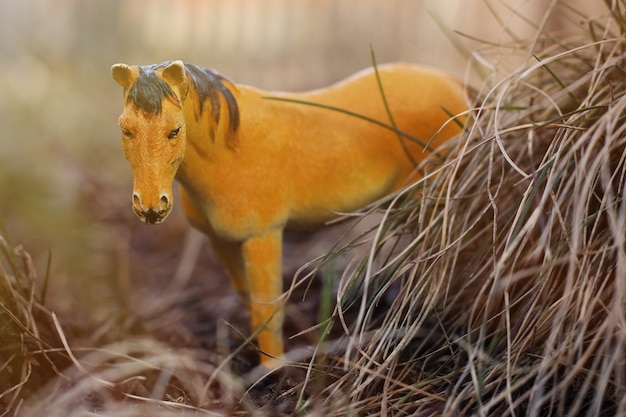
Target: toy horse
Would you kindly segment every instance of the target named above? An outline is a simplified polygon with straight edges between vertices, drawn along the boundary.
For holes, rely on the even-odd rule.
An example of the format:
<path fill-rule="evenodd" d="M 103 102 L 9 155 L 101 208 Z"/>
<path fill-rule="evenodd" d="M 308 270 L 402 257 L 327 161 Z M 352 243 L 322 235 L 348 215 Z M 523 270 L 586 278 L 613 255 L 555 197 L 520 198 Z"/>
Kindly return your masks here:
<path fill-rule="evenodd" d="M 282 235 L 285 228 L 305 229 L 322 225 L 338 213 L 354 211 L 408 184 L 417 163 L 429 154 L 422 144 L 428 141 L 433 149 L 460 132 L 460 124 L 448 119 L 466 110 L 465 91 L 455 78 L 434 70 L 405 64 L 387 65 L 364 71 L 330 87 L 298 94 L 269 92 L 233 83 L 214 71 L 178 61 L 149 66 L 113 65 L 112 76 L 124 89 L 124 109 L 119 119 L 123 151 L 131 166 L 134 178 L 132 208 L 141 221 L 151 224 L 161 223 L 173 209 L 172 185 L 175 178 L 179 182 L 182 208 L 190 223 L 207 235 L 218 259 L 226 269 L 251 314 L 251 329 L 256 332 L 263 365 L 283 354 L 282 331 Z M 387 128 L 384 124 L 393 125 L 397 130 Z M 304 104 L 295 100 L 318 104 Z"/>

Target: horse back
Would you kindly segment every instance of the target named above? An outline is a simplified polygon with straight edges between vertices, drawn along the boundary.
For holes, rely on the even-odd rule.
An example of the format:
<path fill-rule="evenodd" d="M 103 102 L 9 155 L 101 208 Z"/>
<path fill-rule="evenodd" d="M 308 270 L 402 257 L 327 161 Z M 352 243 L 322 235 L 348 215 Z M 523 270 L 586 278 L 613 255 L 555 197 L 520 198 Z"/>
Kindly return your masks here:
<path fill-rule="evenodd" d="M 380 87 L 374 70 L 365 71 L 327 88 L 297 94 L 268 92 L 240 85 L 235 92 L 240 110 L 239 140 L 236 149 L 225 148 L 206 162 L 189 164 L 195 171 L 188 174 L 195 184 L 196 198 L 218 234 L 238 239 L 287 224 L 305 228 L 314 227 L 334 217 L 337 213 L 357 210 L 416 179 L 415 166 L 431 153 L 422 146 L 428 142 L 433 149 L 458 133 L 461 128 L 454 122 L 441 129 L 451 116 L 467 109 L 462 85 L 453 77 L 433 70 L 403 64 L 379 66 Z M 394 125 L 412 138 L 400 136 L 388 127 Z M 388 104 L 393 120 L 389 118 L 382 95 Z M 269 97 L 291 99 L 299 102 L 266 99 Z"/>
<path fill-rule="evenodd" d="M 422 66 L 407 64 L 388 64 L 379 66 L 376 71 L 372 68 L 364 70 L 330 87 L 301 94 L 299 98 L 344 109 L 348 109 L 356 113 L 390 125 L 396 124 L 398 128 L 422 140 L 428 141 L 452 115 L 460 114 L 467 109 L 465 90 L 457 78 L 445 72 Z M 433 145 L 435 147 L 460 131 L 457 122 L 445 127 Z M 383 101 L 386 100 L 393 119 L 392 123 Z"/>
<path fill-rule="evenodd" d="M 452 122 L 444 126 L 452 114 L 459 114 L 467 109 L 464 90 L 460 82 L 450 75 L 423 67 L 401 64 L 379 66 L 378 70 L 379 82 L 375 71 L 370 69 L 323 89 L 297 94 L 274 94 L 277 96 L 316 104 L 316 106 L 268 100 L 264 107 L 272 122 L 262 124 L 273 126 L 265 132 L 266 137 L 256 139 L 259 143 L 268 142 L 272 147 L 258 152 L 270 158 L 276 157 L 275 162 L 269 164 L 276 172 L 275 181 L 289 190 L 290 212 L 290 224 L 306 226 L 328 220 L 334 211 L 352 211 L 362 207 L 416 179 L 415 166 L 431 153 L 423 145 L 428 143 L 431 151 L 461 131 L 458 123 Z M 399 137 L 391 128 L 392 124 L 412 137 Z M 391 114 L 391 119 L 385 106 L 385 100 Z"/>

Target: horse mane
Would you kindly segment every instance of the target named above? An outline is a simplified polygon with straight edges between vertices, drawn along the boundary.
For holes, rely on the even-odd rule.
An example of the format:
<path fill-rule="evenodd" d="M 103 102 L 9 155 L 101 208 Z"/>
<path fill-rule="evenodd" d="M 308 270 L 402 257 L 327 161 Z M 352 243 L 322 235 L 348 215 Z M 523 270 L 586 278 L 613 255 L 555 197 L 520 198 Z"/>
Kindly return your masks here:
<path fill-rule="evenodd" d="M 221 98 L 223 98 L 227 108 L 229 118 L 228 129 L 233 138 L 239 128 L 240 118 L 238 105 L 234 95 L 224 82 L 231 81 L 212 70 L 185 63 L 185 69 L 189 82 L 189 89 L 193 88 L 197 94 L 199 111 L 196 117 L 200 117 L 204 110 L 204 105 L 207 100 L 211 103 L 211 115 L 216 126 L 220 120 L 222 105 Z M 139 67 L 139 75 L 129 90 L 128 97 L 139 109 L 155 114 L 160 114 L 162 110 L 162 100 L 167 99 L 177 99 L 170 85 L 155 74 L 156 70 L 167 66 L 172 62 L 165 62 L 160 64 Z"/>
<path fill-rule="evenodd" d="M 185 70 L 198 95 L 199 113 L 201 114 L 204 108 L 204 103 L 210 99 L 212 116 L 216 124 L 220 121 L 221 103 L 220 98 L 223 98 L 228 110 L 229 120 L 229 130 L 231 134 L 235 134 L 239 127 L 240 119 L 238 104 L 234 95 L 224 82 L 231 82 L 226 78 L 212 70 L 204 68 L 191 64 L 185 63 Z"/>
<path fill-rule="evenodd" d="M 163 80 L 155 75 L 155 71 L 161 65 L 153 65 L 151 66 L 143 66 L 139 67 L 139 75 L 129 90 L 128 95 L 128 99 L 132 100 L 136 107 L 149 113 L 160 114 L 162 110 L 162 101 L 167 98 L 175 99 L 176 96 L 170 86 Z"/>

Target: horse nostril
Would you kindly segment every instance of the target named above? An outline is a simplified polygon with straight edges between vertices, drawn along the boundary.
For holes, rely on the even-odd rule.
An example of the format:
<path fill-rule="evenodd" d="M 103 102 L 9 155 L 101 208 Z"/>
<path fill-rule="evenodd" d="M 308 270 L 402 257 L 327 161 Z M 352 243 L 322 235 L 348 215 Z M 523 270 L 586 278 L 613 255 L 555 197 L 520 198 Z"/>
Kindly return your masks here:
<path fill-rule="evenodd" d="M 142 209 L 142 205 L 141 200 L 138 194 L 134 192 L 132 197 L 133 199 L 133 205 L 134 205 L 136 209 Z"/>
<path fill-rule="evenodd" d="M 147 202 L 147 206 L 144 206 L 139 193 L 133 191 L 132 198 L 132 206 L 135 213 L 142 222 L 150 224 L 157 224 L 162 222 L 166 218 L 169 213 L 171 208 L 171 204 L 169 196 L 166 194 L 161 194 L 159 200 L 155 202 L 151 201 Z"/>
<path fill-rule="evenodd" d="M 160 207 L 164 212 L 169 206 L 169 197 L 168 199 L 167 195 L 162 195 L 160 199 Z"/>

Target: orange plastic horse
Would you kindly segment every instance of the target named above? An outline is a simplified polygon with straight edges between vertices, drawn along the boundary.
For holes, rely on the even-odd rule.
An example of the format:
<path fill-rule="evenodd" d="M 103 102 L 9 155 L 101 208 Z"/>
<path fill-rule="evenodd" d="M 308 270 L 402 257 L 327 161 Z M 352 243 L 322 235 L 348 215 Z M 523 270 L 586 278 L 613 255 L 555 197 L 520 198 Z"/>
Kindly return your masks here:
<path fill-rule="evenodd" d="M 459 124 L 449 121 L 449 114 L 459 114 L 467 109 L 464 90 L 456 79 L 435 70 L 402 64 L 378 66 L 377 72 L 366 70 L 328 88 L 297 94 L 275 93 L 235 84 L 211 70 L 177 61 L 148 66 L 113 65 L 112 76 L 124 89 L 124 110 L 119 119 L 124 153 L 132 168 L 134 177 L 132 208 L 143 222 L 153 224 L 161 223 L 173 209 L 172 186 L 174 179 L 179 180 L 182 207 L 190 223 L 207 234 L 217 257 L 228 271 L 235 287 L 243 297 L 250 312 L 252 330 L 260 330 L 257 337 L 264 365 L 283 354 L 282 333 L 282 236 L 284 227 L 307 228 L 321 225 L 340 212 L 354 211 L 406 185 L 414 170 L 414 163 L 428 155 L 423 146 L 380 125 L 346 113 L 285 100 L 300 100 L 338 108 L 384 123 L 391 123 L 384 97 L 396 128 L 426 143 L 436 136 L 431 144 L 433 148 L 460 132 Z"/>

